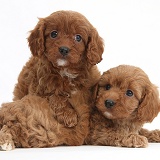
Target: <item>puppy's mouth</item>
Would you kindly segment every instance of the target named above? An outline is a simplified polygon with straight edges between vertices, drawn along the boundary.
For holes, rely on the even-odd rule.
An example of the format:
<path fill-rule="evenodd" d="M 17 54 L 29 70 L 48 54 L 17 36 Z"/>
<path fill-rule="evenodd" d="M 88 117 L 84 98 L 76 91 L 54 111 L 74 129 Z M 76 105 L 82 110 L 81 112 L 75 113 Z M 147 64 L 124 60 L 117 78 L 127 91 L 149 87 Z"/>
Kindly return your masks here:
<path fill-rule="evenodd" d="M 68 60 L 67 62 L 66 58 L 68 55 L 69 53 L 70 55 L 69 51 L 70 53 L 70 48 L 69 48 L 66 46 L 62 46 L 60 47 L 59 48 L 59 52 L 62 57 L 58 59 L 57 60 L 57 64 L 58 66 L 62 66 L 62 67 L 67 65 L 68 64 Z"/>
<path fill-rule="evenodd" d="M 105 94 L 101 95 L 103 97 L 100 97 L 97 101 L 97 105 L 96 103 L 97 108 L 101 111 L 106 118 L 111 119 L 118 119 L 125 118 L 126 114 L 125 112 L 124 114 L 124 111 L 122 107 L 120 107 L 120 105 L 118 101 L 114 99 L 110 98 L 107 98 L 103 95 Z"/>
<path fill-rule="evenodd" d="M 64 59 L 57 59 L 57 64 L 59 67 L 63 67 L 67 65 L 68 63 L 68 61 L 67 60 L 63 58 Z"/>
<path fill-rule="evenodd" d="M 105 117 L 109 119 L 112 119 L 113 117 L 114 116 L 110 113 L 106 111 L 105 110 L 104 115 Z"/>
<path fill-rule="evenodd" d="M 103 101 L 103 105 L 104 109 L 103 110 L 103 114 L 106 118 L 111 119 L 125 119 L 130 117 L 131 119 L 132 115 L 136 109 L 134 106 L 134 108 L 124 107 L 122 107 L 126 105 L 122 103 L 115 100 L 109 99 Z"/>

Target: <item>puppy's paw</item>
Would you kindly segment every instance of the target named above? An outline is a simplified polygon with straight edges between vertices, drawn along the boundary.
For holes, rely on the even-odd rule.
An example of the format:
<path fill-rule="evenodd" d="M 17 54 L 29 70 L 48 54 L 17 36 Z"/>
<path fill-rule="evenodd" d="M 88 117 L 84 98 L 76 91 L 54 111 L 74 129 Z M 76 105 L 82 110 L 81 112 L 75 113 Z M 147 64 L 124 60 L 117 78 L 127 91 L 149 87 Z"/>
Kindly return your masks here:
<path fill-rule="evenodd" d="M 64 110 L 58 114 L 57 114 L 56 118 L 59 123 L 65 125 L 67 127 L 73 127 L 77 125 L 78 121 L 78 117 L 74 109 L 72 108 L 64 108 L 66 109 L 62 109 Z"/>
<path fill-rule="evenodd" d="M 153 130 L 149 130 L 144 128 L 141 128 L 140 132 L 139 130 L 139 134 L 147 138 L 148 140 L 148 142 L 160 142 L 160 130 L 157 129 Z"/>
<path fill-rule="evenodd" d="M 76 114 L 70 114 L 72 115 L 68 114 L 68 116 L 66 112 L 66 116 L 63 116 L 67 118 L 64 118 L 64 123 L 66 127 L 72 127 L 76 126 L 78 122 L 78 118 Z"/>
<path fill-rule="evenodd" d="M 149 142 L 158 142 L 159 144 L 160 140 L 160 130 L 156 129 L 157 130 L 150 131 L 150 132 L 147 138 Z"/>
<path fill-rule="evenodd" d="M 13 150 L 15 147 L 14 143 L 12 139 L 12 136 L 11 135 L 6 133 L 7 134 L 0 132 L 0 150 L 7 151 Z"/>
<path fill-rule="evenodd" d="M 123 138 L 122 143 L 123 145 L 121 146 L 127 147 L 142 148 L 144 148 L 148 146 L 148 141 L 146 137 L 135 134 L 131 134 Z"/>
<path fill-rule="evenodd" d="M 9 151 L 14 149 L 15 148 L 13 142 L 7 142 L 1 145 L 0 146 L 0 150 L 5 151 Z"/>

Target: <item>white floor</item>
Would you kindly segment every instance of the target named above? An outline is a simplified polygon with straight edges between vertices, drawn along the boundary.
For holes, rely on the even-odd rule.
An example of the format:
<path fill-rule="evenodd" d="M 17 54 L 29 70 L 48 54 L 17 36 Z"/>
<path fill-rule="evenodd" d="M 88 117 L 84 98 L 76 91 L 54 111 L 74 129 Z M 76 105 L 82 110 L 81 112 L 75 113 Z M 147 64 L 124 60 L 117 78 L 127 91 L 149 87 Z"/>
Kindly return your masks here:
<path fill-rule="evenodd" d="M 119 160 L 150 160 L 154 158 L 154 160 L 160 160 L 160 154 L 159 156 L 160 148 L 160 143 L 150 143 L 148 147 L 146 148 L 126 148 L 120 147 L 100 146 L 87 146 L 67 147 L 63 147 L 47 148 L 21 149 L 17 149 L 10 151 L 1 151 L 0 154 L 0 160 L 35 160 L 39 159 L 50 160 L 59 160 L 57 159 L 64 160 Z"/>
<path fill-rule="evenodd" d="M 50 148 L 17 148 L 11 151 L 0 151 L 0 160 L 44 160 L 95 160 L 160 160 L 160 143 L 149 143 L 149 144 L 147 148 L 128 148 L 122 147 L 102 146 L 86 146 L 88 145 L 80 146 L 62 146 Z M 146 123 L 145 128 L 152 130 L 150 129 L 154 129 L 156 128 L 154 127 L 159 125 L 159 120 L 160 114 L 151 124 L 147 124 Z M 155 127 L 158 128 L 160 127 Z"/>

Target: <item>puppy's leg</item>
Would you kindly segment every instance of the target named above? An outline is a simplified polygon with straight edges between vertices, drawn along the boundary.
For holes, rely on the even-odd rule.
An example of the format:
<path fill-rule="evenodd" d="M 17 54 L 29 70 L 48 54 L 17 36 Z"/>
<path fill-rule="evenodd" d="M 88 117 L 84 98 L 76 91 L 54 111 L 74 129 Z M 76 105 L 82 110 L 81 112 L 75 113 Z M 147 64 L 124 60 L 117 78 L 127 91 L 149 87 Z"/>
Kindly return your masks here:
<path fill-rule="evenodd" d="M 24 110 L 24 106 L 21 102 L 20 99 L 19 101 L 7 103 L 2 104 L 2 105 L 0 108 L 0 146 L 1 150 L 11 150 L 15 148 L 16 147 L 22 147 L 22 144 L 27 147 L 27 145 L 25 145 L 27 137 L 27 131 L 26 127 L 24 127 L 26 123 L 26 119 L 23 112 Z M 23 143 L 20 142 L 23 141 Z"/>
<path fill-rule="evenodd" d="M 98 145 L 114 146 L 125 147 L 134 147 L 136 148 L 147 147 L 148 143 L 147 138 L 143 136 L 141 136 L 137 134 L 131 134 L 127 135 L 118 133 L 119 132 L 109 128 L 104 128 L 100 129 L 100 128 L 96 130 L 95 129 L 91 138 L 91 144 Z"/>
<path fill-rule="evenodd" d="M 63 104 L 63 106 L 55 108 L 54 111 L 55 111 L 54 114 L 55 112 L 55 117 L 59 123 L 65 125 L 65 126 L 71 128 L 69 127 L 73 127 L 77 125 L 77 121 L 78 119 L 77 115 L 75 111 L 71 106 L 70 104 L 67 105 Z"/>
<path fill-rule="evenodd" d="M 0 150 L 9 151 L 14 149 L 15 147 L 14 143 L 12 139 L 12 135 L 10 133 L 6 133 L 8 132 L 8 127 L 7 126 L 3 126 L 3 127 L 0 132 Z"/>
<path fill-rule="evenodd" d="M 144 148 L 148 146 L 148 141 L 146 137 L 136 134 L 131 134 L 127 136 L 124 136 L 124 137 L 121 142 L 123 147 L 129 147 L 140 148 Z"/>
<path fill-rule="evenodd" d="M 66 97 L 58 96 L 51 96 L 49 99 L 49 104 L 52 109 L 54 112 L 54 118 L 61 124 L 66 125 L 64 126 L 71 128 L 69 127 L 73 127 L 77 125 L 77 114 L 76 112 L 70 103 L 69 103 L 67 98 Z"/>
<path fill-rule="evenodd" d="M 47 100 L 36 96 L 26 96 L 22 99 L 9 103 L 4 103 L 0 109 L 0 127 L 2 127 L 0 135 L 1 144 L 0 144 L 2 149 L 6 148 L 5 150 L 10 149 L 9 146 L 13 146 L 10 148 L 13 149 L 15 144 L 15 147 L 24 147 L 28 148 L 39 147 L 52 147 L 58 145 L 59 141 L 57 137 L 55 132 L 58 132 L 57 126 L 57 122 L 53 117 L 52 111 L 49 107 Z M 14 142 L 14 146 L 12 142 L 12 140 Z"/>
<path fill-rule="evenodd" d="M 84 104 L 84 105 L 79 106 L 79 110 L 75 110 L 77 111 L 78 119 L 77 125 L 71 128 L 63 127 L 58 131 L 60 131 L 59 134 L 59 141 L 63 142 L 61 143 L 62 145 L 66 144 L 64 145 L 74 146 L 78 146 L 84 144 L 85 139 L 87 136 L 89 132 L 89 112 L 88 108 L 89 108 L 88 106 Z"/>
<path fill-rule="evenodd" d="M 160 130 L 157 130 L 159 129 L 149 131 L 149 130 L 142 128 L 141 129 L 139 132 L 139 134 L 145 136 L 148 140 L 150 142 L 160 142 Z"/>
<path fill-rule="evenodd" d="M 71 128 L 62 127 L 61 134 L 63 135 L 59 136 L 63 139 L 60 140 L 65 143 L 62 144 L 76 146 L 84 144 L 84 141 L 87 136 L 89 132 L 89 122 L 90 108 L 86 103 L 85 105 L 84 101 L 82 97 L 82 95 L 80 92 L 75 95 L 73 95 L 69 101 L 70 103 L 73 107 L 77 115 L 78 121 L 77 120 L 77 125 Z M 63 132 L 64 133 L 66 134 L 64 136 Z"/>

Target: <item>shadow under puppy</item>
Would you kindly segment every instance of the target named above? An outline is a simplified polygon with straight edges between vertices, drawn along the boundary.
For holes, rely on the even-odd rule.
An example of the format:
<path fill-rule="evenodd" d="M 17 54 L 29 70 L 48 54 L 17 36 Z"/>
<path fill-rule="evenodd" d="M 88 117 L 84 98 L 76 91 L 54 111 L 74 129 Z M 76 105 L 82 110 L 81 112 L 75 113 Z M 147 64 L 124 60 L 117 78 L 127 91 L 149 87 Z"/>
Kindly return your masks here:
<path fill-rule="evenodd" d="M 98 81 L 100 77 L 100 73 L 95 65 L 102 60 L 102 55 L 104 47 L 102 38 L 99 35 L 97 31 L 87 19 L 80 13 L 72 11 L 57 11 L 45 18 L 40 18 L 38 23 L 31 32 L 28 38 L 29 45 L 32 55 L 29 60 L 23 68 L 18 78 L 18 82 L 15 87 L 14 92 L 14 102 L 3 104 L 0 110 L 0 146 L 2 150 L 10 150 L 16 147 L 50 147 L 60 145 L 79 145 L 83 144 L 89 129 L 89 120 L 91 97 L 91 89 Z"/>
<path fill-rule="evenodd" d="M 160 110 L 160 105 L 159 94 L 156 86 L 151 83 L 148 77 L 145 72 L 141 69 L 137 67 L 128 65 L 121 65 L 117 67 L 112 68 L 105 72 L 102 75 L 98 85 L 98 93 L 96 101 L 96 107 L 93 107 L 90 124 L 91 130 L 89 135 L 86 140 L 86 144 L 99 145 L 117 146 L 130 147 L 147 147 L 148 142 L 160 142 L 160 130 L 149 131 L 142 128 L 144 123 L 151 122 L 158 114 Z"/>

